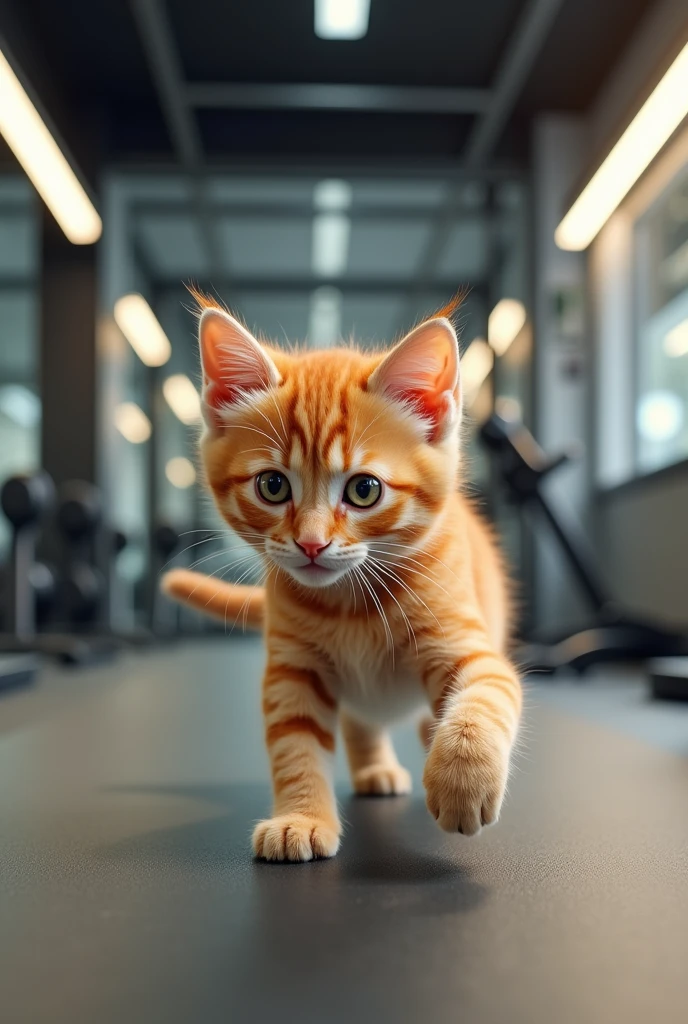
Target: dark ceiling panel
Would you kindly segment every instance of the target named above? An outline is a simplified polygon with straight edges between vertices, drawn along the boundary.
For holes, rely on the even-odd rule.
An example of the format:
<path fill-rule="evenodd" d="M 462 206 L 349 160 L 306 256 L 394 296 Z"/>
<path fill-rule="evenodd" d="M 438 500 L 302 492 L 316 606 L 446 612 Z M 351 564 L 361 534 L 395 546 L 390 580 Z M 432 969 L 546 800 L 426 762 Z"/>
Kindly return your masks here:
<path fill-rule="evenodd" d="M 14 6 L 20 9 L 48 62 L 52 73 L 58 76 L 66 94 L 76 103 L 88 104 L 96 100 L 125 98 L 131 100 L 154 100 L 155 94 L 131 13 L 128 0 L 69 0 L 63 2 L 51 0 L 14 0 Z"/>
<path fill-rule="evenodd" d="M 369 32 L 363 40 L 348 42 L 318 40 L 313 31 L 313 0 L 193 0 L 160 0 L 167 11 L 184 72 L 189 81 L 355 83 L 415 86 L 490 87 L 527 0 L 490 0 L 481 4 L 443 0 L 372 0 Z M 101 160 L 170 158 L 172 146 L 128 0 L 0 0 L 0 32 L 13 19 L 22 29 L 39 93 L 79 158 L 88 165 L 91 140 L 103 140 L 93 148 Z M 208 157 L 263 158 L 285 156 L 422 160 L 459 157 L 473 118 L 448 116 L 339 112 L 265 111 L 257 112 L 202 110 L 198 119 Z M 565 0 L 495 151 L 497 159 L 528 161 L 531 118 L 540 111 L 583 111 L 588 107 L 652 0 Z M 63 95 L 62 111 L 55 98 Z"/>
<path fill-rule="evenodd" d="M 253 0 L 249 3 L 230 3 L 213 0 L 170 0 L 168 7 L 188 78 L 195 81 L 352 82 L 447 86 L 488 86 L 503 46 L 523 4 L 523 0 L 492 0 L 482 4 L 437 0 L 372 0 L 368 35 L 357 41 L 320 40 L 313 31 L 313 0 Z"/>

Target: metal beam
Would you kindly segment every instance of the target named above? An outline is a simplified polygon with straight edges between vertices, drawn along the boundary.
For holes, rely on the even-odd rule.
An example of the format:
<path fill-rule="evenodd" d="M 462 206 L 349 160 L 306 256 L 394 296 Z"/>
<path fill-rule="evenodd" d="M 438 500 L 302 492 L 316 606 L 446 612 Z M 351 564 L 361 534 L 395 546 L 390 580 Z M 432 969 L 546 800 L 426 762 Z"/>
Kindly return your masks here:
<path fill-rule="evenodd" d="M 243 179 L 304 179 L 311 182 L 327 177 L 344 178 L 351 181 L 369 181 L 389 183 L 444 183 L 448 180 L 471 182 L 476 180 L 476 173 L 458 164 L 455 158 L 411 158 L 400 161 L 398 157 L 356 157 L 321 155 L 306 160 L 303 155 L 271 154 L 260 159 L 238 153 L 228 157 L 207 157 L 205 164 L 206 175 L 230 180 Z M 113 173 L 128 174 L 150 179 L 173 178 L 179 175 L 179 165 L 170 159 L 165 161 L 153 158 L 144 162 L 139 158 L 115 160 L 108 166 Z M 509 161 L 502 161 L 484 167 L 480 173 L 480 182 L 526 180 L 528 176 L 525 164 Z"/>
<path fill-rule="evenodd" d="M 190 181 L 195 209 L 211 267 L 215 271 L 221 267 L 220 252 L 207 204 L 202 145 L 197 125 L 185 99 L 182 69 L 171 27 L 161 0 L 131 0 L 131 5 L 167 126 L 180 162 Z"/>
<path fill-rule="evenodd" d="M 477 120 L 467 142 L 460 172 L 478 174 L 482 177 L 482 167 L 491 154 L 516 103 L 532 67 L 558 12 L 564 0 L 528 0 L 509 43 L 501 57 L 496 73 L 489 106 L 483 117 Z M 427 287 L 427 281 L 433 278 L 447 245 L 453 226 L 446 214 L 446 209 L 456 202 L 462 188 L 462 178 L 457 178 L 448 190 L 445 207 L 439 212 L 419 262 L 419 272 L 416 284 L 404 312 L 404 321 L 413 308 L 418 293 Z"/>
<path fill-rule="evenodd" d="M 191 107 L 202 108 L 260 110 L 313 110 L 442 114 L 448 115 L 486 113 L 491 107 L 491 94 L 487 89 L 389 86 L 313 83 L 298 84 L 240 83 L 190 83 L 185 90 L 186 101 Z"/>
<path fill-rule="evenodd" d="M 244 294 L 302 295 L 306 297 L 315 289 L 325 286 L 335 288 L 345 295 L 392 295 L 402 297 L 408 294 L 413 279 L 407 277 L 350 277 L 327 279 L 309 275 L 289 277 L 273 275 L 269 276 L 232 276 L 231 280 L 216 280 L 208 281 L 193 279 L 201 289 L 228 299 L 233 294 Z M 481 281 L 464 283 L 446 279 L 430 281 L 426 293 L 437 293 L 447 297 L 456 288 L 469 287 L 472 294 L 482 294 L 486 282 Z M 158 293 L 165 291 L 178 291 L 188 296 L 178 278 L 158 278 L 152 282 Z"/>
<path fill-rule="evenodd" d="M 491 154 L 518 99 L 564 0 L 528 0 L 509 43 L 500 60 L 496 73 L 490 102 L 482 118 L 476 122 L 466 145 L 465 162 L 471 168 L 479 167 Z"/>
<path fill-rule="evenodd" d="M 310 220 L 317 211 L 311 202 L 300 200 L 294 202 L 284 201 L 258 201 L 245 202 L 214 199 L 208 208 L 213 218 L 230 218 L 240 220 L 264 219 L 273 222 L 288 220 Z M 394 222 L 415 221 L 428 222 L 434 217 L 439 204 L 426 205 L 395 203 L 391 205 L 382 205 L 378 202 L 355 201 L 344 212 L 351 221 L 377 221 Z M 193 205 L 188 200 L 158 199 L 152 198 L 132 201 L 130 208 L 134 225 L 144 216 L 164 218 L 188 215 L 193 212 Z M 450 218 L 463 220 L 481 218 L 483 206 L 468 202 L 458 202 L 454 207 L 441 207 Z"/>

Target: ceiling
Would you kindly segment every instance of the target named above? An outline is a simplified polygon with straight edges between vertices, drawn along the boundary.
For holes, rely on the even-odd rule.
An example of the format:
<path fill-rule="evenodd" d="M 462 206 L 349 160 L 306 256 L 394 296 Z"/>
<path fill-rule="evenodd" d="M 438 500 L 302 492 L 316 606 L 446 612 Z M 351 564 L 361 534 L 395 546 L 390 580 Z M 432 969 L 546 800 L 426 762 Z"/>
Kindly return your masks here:
<path fill-rule="evenodd" d="M 188 147 L 202 160 L 293 158 L 438 161 L 461 158 L 483 118 L 491 115 L 497 98 L 507 112 L 485 159 L 522 160 L 527 156 L 528 121 L 541 110 L 582 111 L 588 106 L 652 0 L 491 0 L 486 4 L 457 3 L 453 0 L 372 0 L 368 35 L 357 41 L 320 40 L 313 31 L 313 0 L 254 0 L 247 4 L 213 0 L 67 0 L 0 0 L 0 30 L 54 118 L 58 120 L 72 148 L 85 152 L 87 162 L 163 160 L 182 154 L 185 121 Z M 385 87 L 385 95 L 362 92 L 354 109 L 339 96 L 333 108 L 318 85 Z M 308 85 L 300 95 L 265 86 Z M 240 91 L 240 85 L 260 86 L 263 92 Z M 518 74 L 502 81 L 515 60 Z"/>
<path fill-rule="evenodd" d="M 182 370 L 196 363 L 182 281 L 194 280 L 232 304 L 256 330 L 271 337 L 301 340 L 313 334 L 314 309 L 336 297 L 338 332 L 372 344 L 386 341 L 444 302 L 458 287 L 471 287 L 463 318 L 466 340 L 484 332 L 489 304 L 506 294 L 527 300 L 527 228 L 523 206 L 531 121 L 540 111 L 585 111 L 651 0 L 494 0 L 482 5 L 443 0 L 371 0 L 369 33 L 356 42 L 323 40 L 313 33 L 313 0 L 253 0 L 248 4 L 213 0 L 37 0 L 0 0 L 0 36 L 94 187 L 102 191 L 103 169 L 127 181 L 121 212 L 138 268 L 164 319 Z M 317 185 L 328 179 L 344 181 L 349 190 L 344 210 L 348 234 L 343 263 L 335 272 L 319 270 L 314 261 Z M 6 253 L 23 243 L 6 239 Z M 5 232 L 24 230 L 6 221 Z M 6 167 L 17 169 L 5 149 Z"/>

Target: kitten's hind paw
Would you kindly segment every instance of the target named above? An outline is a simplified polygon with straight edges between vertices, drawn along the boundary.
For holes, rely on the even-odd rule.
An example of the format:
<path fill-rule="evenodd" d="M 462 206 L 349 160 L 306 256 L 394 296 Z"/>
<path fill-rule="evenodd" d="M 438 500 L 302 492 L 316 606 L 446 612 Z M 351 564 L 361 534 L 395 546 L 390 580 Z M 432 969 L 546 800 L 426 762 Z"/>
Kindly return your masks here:
<path fill-rule="evenodd" d="M 339 832 L 337 824 L 295 813 L 276 817 L 259 822 L 253 833 L 253 848 L 255 857 L 269 861 L 306 862 L 314 859 L 327 858 L 335 855 L 339 846 Z"/>
<path fill-rule="evenodd" d="M 400 765 L 373 765 L 357 770 L 353 777 L 354 789 L 357 795 L 366 795 L 383 796 L 407 794 L 411 792 L 412 782 L 410 773 Z"/>

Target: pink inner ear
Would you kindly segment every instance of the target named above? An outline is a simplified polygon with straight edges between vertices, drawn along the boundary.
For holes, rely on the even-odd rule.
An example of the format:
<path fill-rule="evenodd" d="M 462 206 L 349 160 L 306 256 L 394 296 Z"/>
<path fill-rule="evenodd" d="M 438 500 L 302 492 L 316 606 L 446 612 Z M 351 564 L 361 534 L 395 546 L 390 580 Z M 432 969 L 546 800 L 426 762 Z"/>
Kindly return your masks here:
<path fill-rule="evenodd" d="M 204 384 L 203 397 L 206 406 L 213 410 L 232 404 L 249 391 L 264 390 L 279 383 L 279 374 L 272 360 L 245 328 L 229 315 L 220 310 L 210 309 L 204 312 L 199 323 L 199 337 Z"/>
<path fill-rule="evenodd" d="M 422 324 L 403 339 L 375 370 L 369 381 L 369 386 L 395 399 L 411 404 L 424 419 L 429 419 L 437 428 L 457 413 L 459 397 L 459 365 L 457 340 L 450 323 L 444 319 L 435 319 Z"/>

